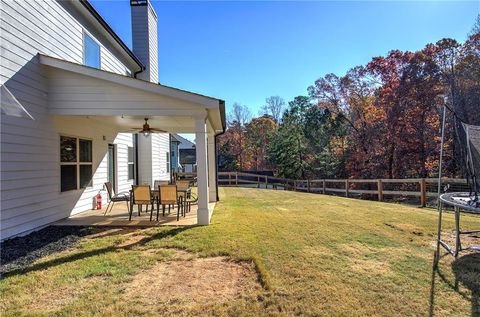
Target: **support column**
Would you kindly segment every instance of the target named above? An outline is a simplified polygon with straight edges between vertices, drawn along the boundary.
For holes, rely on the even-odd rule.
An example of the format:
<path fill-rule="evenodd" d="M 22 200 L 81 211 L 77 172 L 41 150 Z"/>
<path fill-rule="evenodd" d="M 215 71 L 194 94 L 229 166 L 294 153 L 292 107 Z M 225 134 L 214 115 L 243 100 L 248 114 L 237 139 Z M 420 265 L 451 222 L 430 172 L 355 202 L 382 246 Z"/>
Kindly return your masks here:
<path fill-rule="evenodd" d="M 217 195 L 216 188 L 216 165 L 215 140 L 215 135 L 212 133 L 208 133 L 208 173 L 209 195 L 209 202 L 216 202 Z"/>
<path fill-rule="evenodd" d="M 197 171 L 198 199 L 197 224 L 202 225 L 208 225 L 210 222 L 210 212 L 208 206 L 209 200 L 208 177 L 208 169 L 207 138 L 206 121 L 205 116 L 201 118 L 196 118 L 195 121 L 196 149 Z"/>

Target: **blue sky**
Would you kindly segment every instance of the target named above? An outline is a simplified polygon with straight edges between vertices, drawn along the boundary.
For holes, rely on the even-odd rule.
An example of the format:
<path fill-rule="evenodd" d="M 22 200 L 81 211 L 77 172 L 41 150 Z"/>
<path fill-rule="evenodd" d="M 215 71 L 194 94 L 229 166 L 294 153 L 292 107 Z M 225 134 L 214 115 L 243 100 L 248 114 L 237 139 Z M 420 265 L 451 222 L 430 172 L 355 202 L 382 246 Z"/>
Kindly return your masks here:
<path fill-rule="evenodd" d="M 429 1 L 425 2 L 359 1 L 300 2 L 270 1 L 265 2 L 199 1 L 190 2 L 176 1 L 152 1 L 158 16 L 159 55 L 159 80 L 164 84 L 224 99 L 228 107 L 235 102 L 248 105 L 255 116 L 268 96 L 279 95 L 287 101 L 298 95 L 306 94 L 306 90 L 317 78 L 331 72 L 341 75 L 354 66 L 365 64 L 374 56 L 385 55 L 390 49 L 417 50 L 444 37 L 451 37 L 463 42 L 474 22 L 476 16 L 480 11 L 480 1 L 463 2 Z M 94 6 L 123 40 L 131 48 L 131 31 L 130 8 L 128 0 L 92 1 Z"/>

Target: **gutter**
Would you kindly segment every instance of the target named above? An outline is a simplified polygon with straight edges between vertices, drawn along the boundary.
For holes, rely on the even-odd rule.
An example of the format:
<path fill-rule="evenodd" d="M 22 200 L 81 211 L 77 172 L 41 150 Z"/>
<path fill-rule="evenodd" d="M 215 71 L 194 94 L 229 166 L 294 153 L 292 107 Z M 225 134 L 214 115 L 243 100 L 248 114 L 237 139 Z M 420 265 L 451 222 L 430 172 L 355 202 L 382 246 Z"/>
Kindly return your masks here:
<path fill-rule="evenodd" d="M 88 0 L 78 0 L 100 24 L 124 50 L 135 62 L 139 66 L 140 70 L 134 73 L 134 78 L 139 73 L 144 71 L 145 67 L 143 64 L 134 54 L 120 38 L 107 23 L 96 10 L 89 2 Z"/>
<path fill-rule="evenodd" d="M 143 65 L 138 71 L 134 72 L 133 77 L 133 78 L 137 79 L 137 75 L 140 73 L 142 73 L 145 69 L 145 68 Z"/>
<path fill-rule="evenodd" d="M 224 134 L 226 130 L 225 111 L 225 101 L 223 100 L 219 100 L 219 105 L 221 116 L 222 123 L 222 127 L 223 131 L 219 133 L 214 135 L 214 142 L 215 162 L 215 171 L 216 183 L 215 181 L 216 187 L 216 201 L 219 201 L 218 179 L 218 154 L 217 141 L 217 137 L 218 137 Z"/>

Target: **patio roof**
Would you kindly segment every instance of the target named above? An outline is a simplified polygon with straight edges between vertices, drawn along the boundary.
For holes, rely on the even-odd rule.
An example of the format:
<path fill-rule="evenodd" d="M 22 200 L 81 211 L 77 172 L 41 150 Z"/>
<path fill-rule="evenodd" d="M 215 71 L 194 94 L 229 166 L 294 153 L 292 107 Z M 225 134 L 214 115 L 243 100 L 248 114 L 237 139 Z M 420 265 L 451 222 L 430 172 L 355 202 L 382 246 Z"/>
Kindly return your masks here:
<path fill-rule="evenodd" d="M 201 118 L 207 119 L 207 124 L 210 131 L 215 134 L 224 131 L 225 125 L 225 105 L 223 100 L 202 95 L 109 72 L 66 61 L 49 56 L 38 54 L 39 63 L 45 66 L 45 72 L 49 82 L 48 91 L 49 114 L 64 116 L 87 116 L 100 117 L 105 124 L 112 124 L 126 131 L 134 127 L 142 127 L 145 116 L 149 118 L 149 122 L 152 127 L 174 133 L 178 132 L 189 133 L 195 132 L 195 120 Z"/>

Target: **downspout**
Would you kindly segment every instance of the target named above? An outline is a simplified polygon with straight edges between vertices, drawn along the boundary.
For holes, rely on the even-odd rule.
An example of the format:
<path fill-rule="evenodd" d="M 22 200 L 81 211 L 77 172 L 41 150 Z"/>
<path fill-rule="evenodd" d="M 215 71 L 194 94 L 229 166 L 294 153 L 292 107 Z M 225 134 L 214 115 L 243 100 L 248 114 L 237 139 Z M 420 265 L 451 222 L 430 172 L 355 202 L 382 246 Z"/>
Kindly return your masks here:
<path fill-rule="evenodd" d="M 145 66 L 142 66 L 138 71 L 134 72 L 133 77 L 133 78 L 137 79 L 137 75 L 141 73 L 146 69 Z"/>
<path fill-rule="evenodd" d="M 225 131 L 224 131 L 214 135 L 214 143 L 215 161 L 215 171 L 216 183 L 215 181 L 216 187 L 216 201 L 219 201 L 218 181 L 218 158 L 217 141 L 217 137 L 225 133 Z"/>
<path fill-rule="evenodd" d="M 214 139 L 215 162 L 215 171 L 216 183 L 215 181 L 216 187 L 216 200 L 219 201 L 218 180 L 218 156 L 217 141 L 217 137 L 223 135 L 226 131 L 225 113 L 225 101 L 221 100 L 219 103 L 221 113 L 223 113 L 222 118 L 222 125 L 223 131 L 217 134 L 215 134 Z"/>
<path fill-rule="evenodd" d="M 169 162 L 170 180 L 170 181 L 173 185 L 173 171 L 172 166 L 173 164 L 171 155 L 172 149 L 171 150 L 172 144 L 172 136 L 169 132 L 169 141 L 168 150 Z"/>
<path fill-rule="evenodd" d="M 134 140 L 135 158 L 135 184 L 138 185 L 139 185 L 139 171 L 138 156 L 139 158 L 138 151 L 138 133 L 135 133 L 134 136 Z"/>

